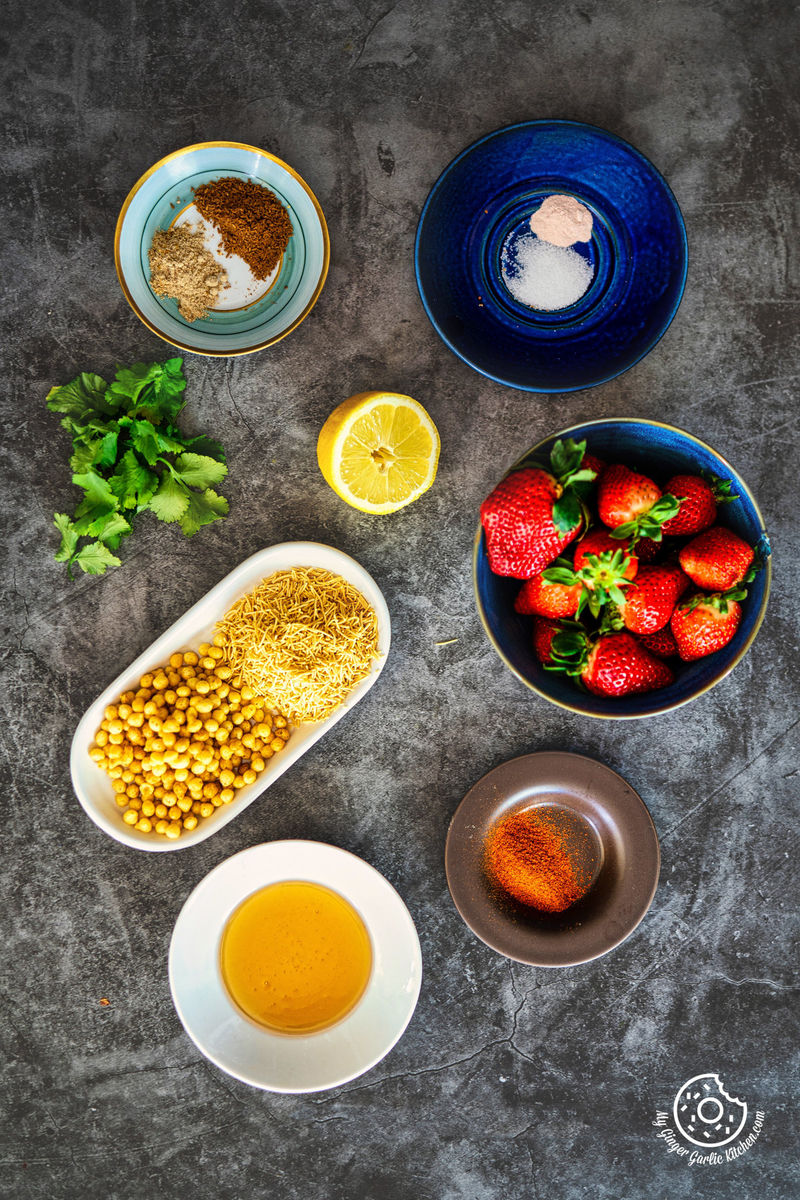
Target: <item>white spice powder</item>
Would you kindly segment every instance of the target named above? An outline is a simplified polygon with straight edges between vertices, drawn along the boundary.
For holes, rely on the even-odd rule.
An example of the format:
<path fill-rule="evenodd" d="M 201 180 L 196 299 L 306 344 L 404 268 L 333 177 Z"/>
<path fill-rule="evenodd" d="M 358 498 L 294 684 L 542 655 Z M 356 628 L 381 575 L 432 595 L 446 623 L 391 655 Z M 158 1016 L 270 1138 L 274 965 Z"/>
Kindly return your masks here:
<path fill-rule="evenodd" d="M 532 308 L 547 311 L 559 310 L 574 304 L 587 290 L 594 276 L 592 265 L 580 254 L 573 249 L 554 245 L 530 235 L 524 235 L 517 239 L 512 252 L 504 251 L 501 265 L 504 282 L 511 293 L 518 301 Z"/>

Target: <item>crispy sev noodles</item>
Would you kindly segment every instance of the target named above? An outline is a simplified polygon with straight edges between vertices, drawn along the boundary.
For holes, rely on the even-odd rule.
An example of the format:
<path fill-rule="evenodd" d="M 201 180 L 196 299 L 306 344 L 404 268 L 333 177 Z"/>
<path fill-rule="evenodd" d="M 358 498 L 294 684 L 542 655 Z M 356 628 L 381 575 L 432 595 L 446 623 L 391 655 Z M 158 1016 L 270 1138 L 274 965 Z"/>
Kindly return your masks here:
<path fill-rule="evenodd" d="M 293 724 L 326 719 L 340 705 L 355 685 L 369 674 L 378 651 L 378 625 L 376 613 L 362 594 L 342 577 L 321 568 L 291 568 L 269 576 L 232 606 L 217 626 L 216 643 L 222 647 L 233 672 L 266 701 L 284 713 Z"/>

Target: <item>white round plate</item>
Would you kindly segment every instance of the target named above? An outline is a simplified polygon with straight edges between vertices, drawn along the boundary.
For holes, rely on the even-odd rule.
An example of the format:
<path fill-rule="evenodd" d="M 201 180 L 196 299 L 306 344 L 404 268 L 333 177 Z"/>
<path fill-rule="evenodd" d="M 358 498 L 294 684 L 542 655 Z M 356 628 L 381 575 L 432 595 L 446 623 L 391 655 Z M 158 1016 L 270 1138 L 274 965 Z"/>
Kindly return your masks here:
<path fill-rule="evenodd" d="M 280 1093 L 308 1093 L 336 1087 L 363 1074 L 383 1058 L 402 1036 L 414 1012 L 421 984 L 421 950 L 413 920 L 398 893 L 379 872 L 354 854 L 321 842 L 286 839 L 251 847 L 224 861 L 205 877 L 190 895 L 177 919 L 169 950 L 169 979 L 174 1004 L 186 1031 L 199 1050 L 221 1070 L 251 1086 Z M 373 950 L 372 972 L 365 993 L 354 1009 L 337 1025 L 317 1033 L 302 1035 L 275 1035 L 244 1016 L 231 999 L 223 982 L 219 964 L 220 942 L 228 918 L 246 897 L 266 886 L 287 879 L 318 883 L 338 892 L 359 912 L 368 930 Z"/>

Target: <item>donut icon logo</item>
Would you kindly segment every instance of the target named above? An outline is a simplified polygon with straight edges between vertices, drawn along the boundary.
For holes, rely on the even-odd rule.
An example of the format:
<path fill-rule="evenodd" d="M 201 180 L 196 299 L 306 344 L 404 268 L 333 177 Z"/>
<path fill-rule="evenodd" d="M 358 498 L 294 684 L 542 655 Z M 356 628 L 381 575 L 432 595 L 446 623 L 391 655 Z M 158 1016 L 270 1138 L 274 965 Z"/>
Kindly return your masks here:
<path fill-rule="evenodd" d="M 695 1076 L 683 1084 L 676 1095 L 673 1106 L 673 1114 L 676 1127 L 683 1137 L 696 1146 L 715 1148 L 724 1146 L 736 1139 L 744 1127 L 748 1111 L 747 1104 L 727 1093 L 718 1074 L 708 1073 Z"/>

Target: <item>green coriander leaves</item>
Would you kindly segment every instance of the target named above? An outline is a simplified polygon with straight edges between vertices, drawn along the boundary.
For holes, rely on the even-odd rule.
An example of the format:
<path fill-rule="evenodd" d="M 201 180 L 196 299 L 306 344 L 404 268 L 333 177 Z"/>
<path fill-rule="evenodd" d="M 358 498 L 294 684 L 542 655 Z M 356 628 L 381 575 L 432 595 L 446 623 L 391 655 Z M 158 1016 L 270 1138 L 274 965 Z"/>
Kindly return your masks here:
<path fill-rule="evenodd" d="M 72 518 L 59 512 L 53 520 L 62 538 L 55 559 L 66 563 L 70 579 L 75 565 L 87 574 L 100 574 L 122 564 L 114 552 L 132 531 L 131 521 L 138 512 L 149 511 L 166 523 L 178 523 L 186 537 L 228 514 L 228 502 L 213 489 L 228 474 L 222 445 L 203 435 L 189 439 L 174 424 L 184 404 L 185 381 L 180 357 L 163 363 L 139 364 L 119 369 L 111 385 L 95 374 L 83 373 L 69 384 L 51 389 L 46 400 L 49 410 L 63 414 L 61 424 L 73 438 L 72 482 L 84 492 Z"/>

